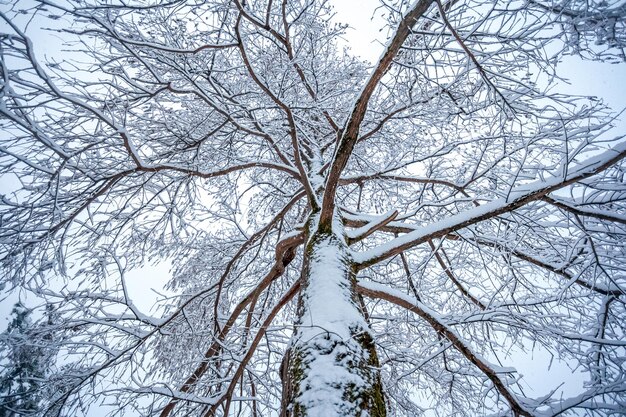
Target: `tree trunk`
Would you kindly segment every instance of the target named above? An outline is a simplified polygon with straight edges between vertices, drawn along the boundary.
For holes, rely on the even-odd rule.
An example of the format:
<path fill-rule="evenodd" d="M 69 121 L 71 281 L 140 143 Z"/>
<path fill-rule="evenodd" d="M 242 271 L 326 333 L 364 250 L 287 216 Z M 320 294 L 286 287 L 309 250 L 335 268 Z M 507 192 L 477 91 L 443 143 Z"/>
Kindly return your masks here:
<path fill-rule="evenodd" d="M 287 417 L 307 417 L 362 416 L 380 417 L 387 416 L 379 370 L 379 364 L 373 340 L 363 312 L 359 307 L 354 270 L 347 245 L 340 226 L 335 224 L 334 230 L 312 226 L 313 222 L 309 222 L 310 230 L 306 244 L 302 288 L 295 334 L 283 365 L 283 409 L 281 415 Z"/>

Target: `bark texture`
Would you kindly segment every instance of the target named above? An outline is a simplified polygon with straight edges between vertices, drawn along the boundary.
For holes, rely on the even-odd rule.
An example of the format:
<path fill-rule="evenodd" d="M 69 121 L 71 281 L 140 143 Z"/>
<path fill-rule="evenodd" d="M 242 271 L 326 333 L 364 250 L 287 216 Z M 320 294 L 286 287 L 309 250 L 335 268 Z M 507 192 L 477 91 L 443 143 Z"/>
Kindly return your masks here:
<path fill-rule="evenodd" d="M 299 307 L 299 317 L 294 338 L 283 365 L 284 375 L 283 381 L 284 395 L 282 416 L 303 417 L 363 416 L 382 417 L 387 416 L 379 369 L 379 363 L 373 339 L 359 303 L 356 288 L 355 272 L 344 237 L 341 232 L 316 229 L 308 236 L 303 273 L 303 285 Z"/>

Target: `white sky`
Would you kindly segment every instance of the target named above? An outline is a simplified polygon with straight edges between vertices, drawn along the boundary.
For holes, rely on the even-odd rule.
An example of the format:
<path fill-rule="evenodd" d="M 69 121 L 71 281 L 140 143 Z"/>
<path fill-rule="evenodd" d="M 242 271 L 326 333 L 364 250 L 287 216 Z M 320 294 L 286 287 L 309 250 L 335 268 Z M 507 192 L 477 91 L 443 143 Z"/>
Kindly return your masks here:
<path fill-rule="evenodd" d="M 382 50 L 387 31 L 385 30 L 379 31 L 385 23 L 381 16 L 382 10 L 375 11 L 380 4 L 379 0 L 333 0 L 332 3 L 336 13 L 336 20 L 341 23 L 345 23 L 350 25 L 346 32 L 345 38 L 347 46 L 357 55 L 373 63 L 377 60 Z"/>

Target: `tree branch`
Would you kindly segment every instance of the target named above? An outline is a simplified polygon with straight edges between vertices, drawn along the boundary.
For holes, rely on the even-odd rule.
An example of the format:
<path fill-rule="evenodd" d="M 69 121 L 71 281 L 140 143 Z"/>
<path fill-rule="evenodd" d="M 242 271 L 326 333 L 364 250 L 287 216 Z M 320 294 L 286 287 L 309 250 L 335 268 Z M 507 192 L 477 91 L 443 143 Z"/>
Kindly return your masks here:
<path fill-rule="evenodd" d="M 326 182 L 320 217 L 320 227 L 330 227 L 335 205 L 335 196 L 341 173 L 347 164 L 355 145 L 358 140 L 360 126 L 365 116 L 370 98 L 382 78 L 391 66 L 393 61 L 404 42 L 411 33 L 411 29 L 417 21 L 429 8 L 433 0 L 418 0 L 401 21 L 393 37 L 388 44 L 379 61 L 356 101 L 338 143 Z"/>
<path fill-rule="evenodd" d="M 359 270 L 394 256 L 401 252 L 412 248 L 433 239 L 442 237 L 469 226 L 515 210 L 527 204 L 538 200 L 554 191 L 597 174 L 626 157 L 626 142 L 617 143 L 614 148 L 595 157 L 590 158 L 568 172 L 565 178 L 554 178 L 544 181 L 539 181 L 513 188 L 509 194 L 508 198 L 495 200 L 467 211 L 451 216 L 444 220 L 431 224 L 392 240 L 376 248 L 354 255 Z"/>
<path fill-rule="evenodd" d="M 455 348 L 468 360 L 484 373 L 498 391 L 508 402 L 515 416 L 521 416 L 532 417 L 532 415 L 506 386 L 506 383 L 501 380 L 497 373 L 487 361 L 472 351 L 468 345 L 463 341 L 454 330 L 441 321 L 436 318 L 436 313 L 432 312 L 424 305 L 419 301 L 411 299 L 411 297 L 378 284 L 367 282 L 358 282 L 356 291 L 368 297 L 382 299 L 408 310 L 416 314 L 426 321 L 437 333 L 443 336 L 450 341 Z"/>

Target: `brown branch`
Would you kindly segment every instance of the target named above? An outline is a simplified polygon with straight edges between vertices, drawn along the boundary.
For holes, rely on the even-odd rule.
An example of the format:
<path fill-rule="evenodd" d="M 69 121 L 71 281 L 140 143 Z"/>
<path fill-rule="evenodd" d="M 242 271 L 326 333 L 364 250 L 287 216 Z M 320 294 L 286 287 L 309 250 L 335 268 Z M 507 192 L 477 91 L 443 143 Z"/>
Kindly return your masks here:
<path fill-rule="evenodd" d="M 486 71 L 480 63 L 473 52 L 469 48 L 448 20 L 446 10 L 440 0 L 435 0 L 438 7 L 440 16 L 444 22 L 445 25 L 474 65 L 487 85 L 492 88 L 495 92 L 509 108 L 513 108 L 506 98 L 488 76 Z"/>
<path fill-rule="evenodd" d="M 472 240 L 479 245 L 505 249 L 510 254 L 517 258 L 539 267 L 540 267 L 564 278 L 592 291 L 596 292 L 603 295 L 612 296 L 618 296 L 624 293 L 618 289 L 602 288 L 588 282 L 580 278 L 576 278 L 573 274 L 567 271 L 563 268 L 558 268 L 532 256 L 517 249 L 510 249 L 497 244 L 497 243 L 484 238 L 477 238 Z"/>
<path fill-rule="evenodd" d="M 600 294 L 616 296 L 623 294 L 623 291 L 616 289 L 603 288 L 579 278 L 575 278 L 574 275 L 567 271 L 562 267 L 558 268 L 519 250 L 502 247 L 509 254 L 534 265 L 545 269 L 577 284 Z M 397 222 L 388 224 L 376 230 L 379 231 L 396 235 L 403 233 L 405 234 L 419 230 L 415 227 L 403 226 L 400 222 Z M 501 247 L 497 243 L 484 238 L 477 237 L 471 240 L 480 246 Z M 349 227 L 360 228 L 368 223 L 364 220 L 360 220 L 344 219 L 344 224 Z M 455 233 L 451 233 L 444 236 L 445 239 L 456 241 L 464 238 Z"/>
<path fill-rule="evenodd" d="M 283 0 L 281 7 L 282 16 L 285 35 L 284 40 L 285 40 L 284 44 L 287 50 L 288 56 L 295 70 L 311 98 L 315 101 L 317 101 L 317 95 L 306 78 L 303 70 L 295 58 L 292 45 L 289 34 L 289 26 L 286 15 L 286 10 L 287 0 Z M 334 132 L 339 131 L 339 127 L 327 110 L 322 110 L 322 113 Z"/>
<path fill-rule="evenodd" d="M 626 225 L 626 218 L 622 218 L 611 215 L 609 212 L 605 213 L 594 211 L 585 210 L 565 203 L 556 199 L 554 199 L 548 196 L 544 196 L 542 200 L 552 205 L 574 214 L 581 216 L 597 218 L 597 219 L 620 223 Z"/>
<path fill-rule="evenodd" d="M 513 393 L 509 391 L 505 384 L 499 377 L 489 364 L 473 353 L 466 343 L 461 340 L 454 330 L 450 328 L 445 324 L 438 320 L 431 314 L 421 307 L 419 302 L 413 303 L 403 297 L 398 296 L 377 288 L 371 288 L 357 284 L 357 291 L 362 294 L 368 297 L 382 299 L 408 310 L 416 314 L 426 321 L 438 334 L 448 339 L 451 343 L 464 357 L 478 368 L 492 383 L 497 390 L 508 402 L 515 416 L 520 416 L 531 417 L 531 415 L 520 403 Z"/>
<path fill-rule="evenodd" d="M 90 16 L 90 18 L 106 30 L 88 29 L 84 30 L 60 29 L 60 32 L 66 33 L 78 36 L 83 35 L 100 35 L 105 36 L 110 35 L 112 38 L 125 45 L 131 45 L 160 51 L 173 53 L 182 55 L 187 54 L 195 55 L 204 50 L 214 50 L 234 48 L 238 47 L 237 43 L 214 44 L 204 44 L 192 49 L 176 48 L 168 47 L 167 45 L 150 42 L 146 42 L 134 40 L 132 38 L 124 37 L 117 32 L 114 28 L 96 17 Z"/>
<path fill-rule="evenodd" d="M 361 269 L 375 264 L 433 239 L 440 238 L 452 234 L 458 230 L 512 211 L 538 200 L 559 189 L 598 174 L 626 157 L 626 143 L 619 143 L 613 149 L 595 157 L 590 158 L 558 182 L 554 181 L 546 183 L 542 182 L 536 182 L 518 187 L 509 194 L 510 199 L 496 200 L 450 217 L 444 220 L 422 227 L 370 251 L 371 255 L 367 252 L 360 254 L 362 258 L 357 267 Z"/>
<path fill-rule="evenodd" d="M 358 142 L 362 142 L 367 140 L 369 138 L 374 135 L 378 132 L 383 128 L 387 121 L 391 120 L 395 115 L 404 111 L 411 107 L 413 105 L 407 105 L 396 109 L 387 114 L 384 118 L 379 121 L 376 126 L 367 133 L 362 136 L 358 139 Z"/>
<path fill-rule="evenodd" d="M 400 225 L 399 222 L 391 222 L 376 230 L 397 235 L 401 233 L 406 234 L 418 230 L 414 227 Z M 345 226 L 355 228 L 359 228 L 364 226 L 369 223 L 364 220 L 345 219 L 343 219 Z"/>
<path fill-rule="evenodd" d="M 96 200 L 107 193 L 124 177 L 133 171 L 124 171 L 104 180 L 104 184 L 89 197 L 75 210 L 67 217 L 52 226 L 46 231 L 39 236 L 31 239 L 20 247 L 7 253 L 0 260 L 0 262 L 17 255 L 20 252 L 24 251 L 42 241 L 53 236 L 62 229 L 69 225 L 85 210 Z"/>
<path fill-rule="evenodd" d="M 214 341 L 206 352 L 202 361 L 181 387 L 179 391 L 185 393 L 190 392 L 193 387 L 208 369 L 210 361 L 212 358 L 219 354 L 222 348 L 222 343 L 225 339 L 238 318 L 248 304 L 250 303 L 276 279 L 282 275 L 285 269 L 295 257 L 296 251 L 296 247 L 291 247 L 286 249 L 282 256 L 274 265 L 270 271 L 263 279 L 235 308 L 224 326 Z M 168 417 L 176 405 L 181 400 L 175 399 L 168 403 L 162 411 L 159 417 Z"/>
<path fill-rule="evenodd" d="M 596 25 L 600 23 L 605 23 L 610 19 L 616 19 L 621 18 L 626 15 L 626 5 L 622 5 L 612 8 L 608 8 L 603 12 L 598 12 L 594 14 L 590 13 L 589 10 L 582 10 L 580 11 L 566 8 L 554 5 L 545 5 L 540 2 L 541 1 L 531 0 L 528 2 L 546 11 L 553 13 L 553 14 L 565 16 L 573 20 L 581 19 L 579 20 L 591 23 L 592 25 Z"/>
<path fill-rule="evenodd" d="M 264 24 L 245 11 L 244 5 L 238 0 L 235 0 L 235 4 L 241 14 L 241 16 L 251 23 L 259 28 L 264 30 L 271 34 L 277 41 L 285 47 L 288 57 L 309 95 L 315 102 L 317 99 L 317 95 L 307 80 L 303 70 L 295 58 L 289 34 L 289 26 L 286 15 L 286 10 L 287 0 L 282 0 L 281 9 L 284 35 L 280 34 L 277 30 L 271 27 L 269 20 L 272 1 L 269 2 L 266 11 L 265 23 Z M 340 129 L 327 110 L 322 110 L 322 113 L 334 131 L 336 132 Z"/>
<path fill-rule="evenodd" d="M 412 279 L 411 274 L 412 276 L 410 269 L 407 257 L 405 253 L 401 253 L 400 256 L 401 261 L 407 280 L 407 282 L 416 300 L 420 302 L 422 301 Z"/>
<path fill-rule="evenodd" d="M 217 284 L 216 300 L 214 304 L 214 326 L 218 332 L 220 328 L 218 320 L 219 315 L 218 310 L 221 292 L 226 278 L 237 261 L 244 252 L 262 236 L 268 233 L 271 228 L 284 217 L 287 212 L 304 196 L 304 192 L 299 192 L 280 210 L 266 226 L 256 232 L 246 241 L 232 258 L 227 265 Z M 293 239 L 289 242 L 285 241 L 280 241 L 277 246 L 276 251 L 276 260 L 278 261 L 282 255 L 289 248 L 289 244 L 297 244 Z"/>
<path fill-rule="evenodd" d="M 217 408 L 227 399 L 231 397 L 233 393 L 238 381 L 242 376 L 247 364 L 252 357 L 258 345 L 265 334 L 268 328 L 280 310 L 296 295 L 300 288 L 300 282 L 299 280 L 294 283 L 273 308 L 259 329 L 246 354 L 241 361 L 233 377 L 232 378 L 226 393 L 215 402 L 205 415 L 205 417 L 213 416 Z M 223 414 L 228 416 L 228 407 L 226 407 Z"/>
<path fill-rule="evenodd" d="M 457 191 L 466 197 L 471 198 L 471 196 L 465 191 L 465 187 L 446 180 L 430 178 L 420 178 L 407 176 L 384 174 L 383 172 L 378 174 L 362 175 L 358 176 L 341 178 L 338 184 L 343 185 L 357 183 L 369 180 L 385 180 L 423 184 L 441 185 L 444 186 L 449 187 Z M 475 200 L 474 205 L 479 205 Z"/>
<path fill-rule="evenodd" d="M 249 110 L 245 110 L 254 126 L 260 130 L 258 131 L 248 128 L 238 123 L 229 112 L 220 107 L 210 99 L 207 95 L 200 91 L 201 89 L 194 80 L 189 79 L 190 82 L 198 89 L 182 89 L 174 87 L 171 82 L 167 86 L 168 91 L 174 94 L 188 94 L 195 95 L 203 101 L 210 107 L 226 119 L 237 129 L 250 135 L 262 138 L 268 142 L 278 157 L 285 165 L 292 166 L 292 164 L 280 150 L 271 136 L 264 132 L 262 130 L 258 123 L 254 118 L 250 116 Z M 235 100 L 228 98 L 231 102 L 241 106 L 241 104 Z"/>
<path fill-rule="evenodd" d="M 359 234 L 353 237 L 349 237 L 346 242 L 350 245 L 366 238 L 380 229 L 385 227 L 388 224 L 397 218 L 398 214 L 397 209 L 387 216 L 374 220 L 365 224 L 365 225 L 361 227 L 366 229 L 365 230 L 361 230 Z"/>
<path fill-rule="evenodd" d="M 226 175 L 233 172 L 251 168 L 260 168 L 275 169 L 279 171 L 285 172 L 300 182 L 300 177 L 297 172 L 285 165 L 276 164 L 269 162 L 250 162 L 242 164 L 231 166 L 220 170 L 208 172 L 182 167 L 171 165 L 140 165 L 133 171 L 142 172 L 154 172 L 171 171 L 183 173 L 192 176 L 206 179 Z"/>
<path fill-rule="evenodd" d="M 302 152 L 300 148 L 295 121 L 290 107 L 279 99 L 258 77 L 250 61 L 245 48 L 240 30 L 241 17 L 245 14 L 242 12 L 239 16 L 235 28 L 235 32 L 239 45 L 239 50 L 245 66 L 250 76 L 260 89 L 280 108 L 285 112 L 289 126 L 289 130 L 293 151 L 295 162 L 300 175 L 300 181 L 306 191 L 311 207 L 317 209 L 317 199 L 315 191 L 310 183 L 302 158 Z"/>
<path fill-rule="evenodd" d="M 444 272 L 448 277 L 464 296 L 468 298 L 471 302 L 477 306 L 482 310 L 486 310 L 486 306 L 479 300 L 470 293 L 455 276 L 452 271 L 450 266 L 446 262 L 439 253 L 440 251 L 447 257 L 443 248 L 442 247 L 436 248 L 432 240 L 428 242 L 435 257 Z"/>
<path fill-rule="evenodd" d="M 411 29 L 417 21 L 429 8 L 433 0 L 419 0 L 400 22 L 399 26 L 355 103 L 340 139 L 327 178 L 320 217 L 320 228 L 330 228 L 334 211 L 336 192 L 341 173 L 347 164 L 355 145 L 358 140 L 360 126 L 365 116 L 370 98 L 382 78 L 391 66 L 394 59 L 405 41 L 411 33 Z"/>

